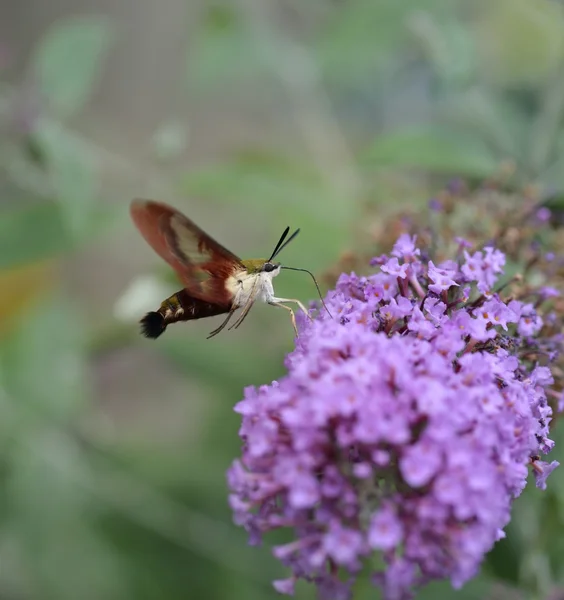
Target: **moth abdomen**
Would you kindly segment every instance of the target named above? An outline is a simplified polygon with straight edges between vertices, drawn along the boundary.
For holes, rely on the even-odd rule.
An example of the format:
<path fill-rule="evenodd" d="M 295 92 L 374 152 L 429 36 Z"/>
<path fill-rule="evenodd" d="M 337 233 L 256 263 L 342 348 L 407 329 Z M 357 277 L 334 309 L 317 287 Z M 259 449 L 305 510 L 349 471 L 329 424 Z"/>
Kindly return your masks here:
<path fill-rule="evenodd" d="M 140 322 L 142 334 L 146 337 L 154 339 L 158 338 L 165 330 L 168 325 L 176 322 L 194 320 L 226 313 L 230 311 L 231 305 L 215 304 L 190 296 L 186 290 L 182 290 L 163 301 L 158 311 L 150 312 L 146 314 Z"/>

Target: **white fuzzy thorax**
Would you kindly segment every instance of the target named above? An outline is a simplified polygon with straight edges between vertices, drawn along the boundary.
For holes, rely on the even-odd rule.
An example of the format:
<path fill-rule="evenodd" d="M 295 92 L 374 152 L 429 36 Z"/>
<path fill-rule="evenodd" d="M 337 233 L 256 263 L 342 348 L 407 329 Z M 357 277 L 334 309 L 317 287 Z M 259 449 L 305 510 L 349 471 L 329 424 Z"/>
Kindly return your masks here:
<path fill-rule="evenodd" d="M 261 300 L 268 303 L 275 300 L 272 279 L 280 273 L 280 266 L 274 270 L 269 272 L 264 271 L 258 273 L 250 274 L 245 271 L 242 271 L 235 275 L 228 278 L 226 282 L 226 288 L 233 294 L 235 307 L 240 307 L 245 306 L 251 297 Z"/>

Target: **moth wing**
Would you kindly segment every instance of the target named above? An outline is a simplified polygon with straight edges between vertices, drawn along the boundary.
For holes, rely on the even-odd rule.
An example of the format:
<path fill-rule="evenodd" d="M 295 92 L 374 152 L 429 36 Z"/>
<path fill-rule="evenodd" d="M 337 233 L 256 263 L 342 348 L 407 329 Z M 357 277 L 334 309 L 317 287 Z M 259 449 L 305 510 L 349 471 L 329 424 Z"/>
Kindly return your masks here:
<path fill-rule="evenodd" d="M 148 200 L 137 199 L 132 202 L 130 210 L 133 221 L 145 239 L 158 255 L 175 270 L 190 295 L 208 302 L 229 307 L 232 299 L 231 294 L 226 288 L 225 282 L 230 275 L 244 268 L 240 259 L 212 238 L 183 214 L 166 204 Z"/>

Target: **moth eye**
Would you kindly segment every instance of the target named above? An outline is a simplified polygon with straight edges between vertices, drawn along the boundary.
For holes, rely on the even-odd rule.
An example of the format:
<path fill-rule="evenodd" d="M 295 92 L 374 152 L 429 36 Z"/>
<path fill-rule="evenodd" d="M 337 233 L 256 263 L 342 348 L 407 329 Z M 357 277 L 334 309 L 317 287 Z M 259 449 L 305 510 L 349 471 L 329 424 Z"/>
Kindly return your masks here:
<path fill-rule="evenodd" d="M 265 263 L 263 270 L 266 272 L 271 272 L 275 270 L 277 266 L 271 263 Z"/>

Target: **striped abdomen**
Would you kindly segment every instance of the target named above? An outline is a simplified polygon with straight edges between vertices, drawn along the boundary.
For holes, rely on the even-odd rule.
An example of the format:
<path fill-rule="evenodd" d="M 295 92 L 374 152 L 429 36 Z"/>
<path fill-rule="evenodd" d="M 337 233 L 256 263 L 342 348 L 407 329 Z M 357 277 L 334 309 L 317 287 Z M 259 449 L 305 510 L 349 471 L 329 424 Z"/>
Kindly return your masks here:
<path fill-rule="evenodd" d="M 180 321 L 186 321 L 204 318 L 226 313 L 230 311 L 231 305 L 215 304 L 198 299 L 191 296 L 183 289 L 170 297 L 163 301 L 158 311 L 147 313 L 141 321 L 142 334 L 149 338 L 157 338 L 163 333 L 168 325 Z"/>

